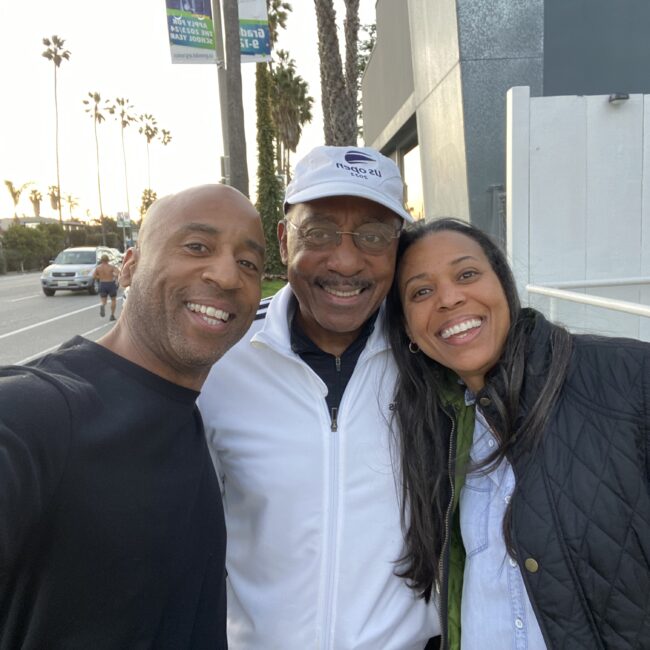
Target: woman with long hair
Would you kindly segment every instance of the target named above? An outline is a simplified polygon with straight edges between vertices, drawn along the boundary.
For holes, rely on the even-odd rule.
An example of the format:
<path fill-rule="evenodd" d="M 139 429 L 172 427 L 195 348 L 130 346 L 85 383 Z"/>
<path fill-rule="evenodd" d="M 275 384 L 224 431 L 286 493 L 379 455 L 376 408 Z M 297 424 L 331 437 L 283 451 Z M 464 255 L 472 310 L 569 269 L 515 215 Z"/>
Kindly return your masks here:
<path fill-rule="evenodd" d="M 512 274 L 502 251 L 482 231 L 460 220 L 443 219 L 414 225 L 400 237 L 397 272 L 387 303 L 390 338 L 400 373 L 394 404 L 395 430 L 400 432 L 399 452 L 405 551 L 397 570 L 421 598 L 439 598 L 444 648 L 464 650 L 650 648 L 650 345 L 638 341 L 572 334 L 546 320 L 537 310 L 521 308 Z"/>

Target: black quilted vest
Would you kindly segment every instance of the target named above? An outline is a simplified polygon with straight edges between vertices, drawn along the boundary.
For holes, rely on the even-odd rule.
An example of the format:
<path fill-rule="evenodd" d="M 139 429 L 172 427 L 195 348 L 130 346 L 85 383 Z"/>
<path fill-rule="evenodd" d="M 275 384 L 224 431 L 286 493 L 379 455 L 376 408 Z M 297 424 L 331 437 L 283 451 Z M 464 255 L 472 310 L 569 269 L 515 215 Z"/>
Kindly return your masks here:
<path fill-rule="evenodd" d="M 588 336 L 573 336 L 574 347 L 565 384 L 549 418 L 539 449 L 534 454 L 515 443 L 510 458 L 518 483 L 512 501 L 512 537 L 527 590 L 549 648 L 555 650 L 650 649 L 650 345 L 639 341 Z M 531 329 L 521 407 L 524 411 L 533 403 L 544 381 L 552 326 L 537 311 L 525 310 Z M 488 420 L 498 428 L 498 417 L 489 404 L 481 406 Z"/>

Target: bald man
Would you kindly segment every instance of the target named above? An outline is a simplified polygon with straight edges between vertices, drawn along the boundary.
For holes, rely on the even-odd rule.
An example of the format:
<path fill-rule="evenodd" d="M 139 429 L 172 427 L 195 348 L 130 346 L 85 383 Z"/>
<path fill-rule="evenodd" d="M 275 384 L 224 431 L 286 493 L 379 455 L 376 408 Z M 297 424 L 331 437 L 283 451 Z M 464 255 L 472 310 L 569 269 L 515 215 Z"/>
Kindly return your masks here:
<path fill-rule="evenodd" d="M 137 247 L 126 254 L 120 283 L 131 288 L 129 298 L 114 328 L 96 343 L 76 336 L 56 352 L 26 366 L 0 368 L 0 648 L 117 648 L 225 648 L 225 531 L 220 493 L 195 401 L 210 368 L 250 327 L 259 301 L 265 245 L 259 216 L 249 201 L 234 188 L 206 184 L 154 202 L 144 221 Z"/>

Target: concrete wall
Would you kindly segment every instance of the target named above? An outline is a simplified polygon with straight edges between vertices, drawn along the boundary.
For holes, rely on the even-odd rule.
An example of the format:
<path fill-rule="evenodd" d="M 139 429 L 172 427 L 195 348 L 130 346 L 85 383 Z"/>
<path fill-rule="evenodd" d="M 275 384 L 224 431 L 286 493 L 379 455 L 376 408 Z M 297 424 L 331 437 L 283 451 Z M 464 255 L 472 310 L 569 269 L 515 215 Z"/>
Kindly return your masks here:
<path fill-rule="evenodd" d="M 451 215 L 472 220 L 499 237 L 503 236 L 502 214 L 495 213 L 493 189 L 505 185 L 505 93 L 510 86 L 526 83 L 541 93 L 543 0 L 514 3 L 510 0 L 410 0 L 406 3 L 393 0 L 378 0 L 377 5 L 378 42 L 363 81 L 365 142 L 388 153 L 399 131 L 406 123 L 410 114 L 415 113 L 423 179 L 425 211 L 427 218 Z M 410 35 L 412 96 L 407 97 L 403 84 L 407 68 L 387 61 L 393 51 L 401 61 L 404 19 L 408 20 L 407 31 Z M 390 88 L 394 99 L 380 98 Z"/>
<path fill-rule="evenodd" d="M 458 54 L 459 50 L 455 0 L 440 0 L 434 3 L 423 0 L 409 0 L 408 5 L 412 45 L 412 62 L 414 74 L 417 125 L 423 181 L 424 204 L 426 217 L 453 216 L 466 219 L 470 217 L 468 195 L 462 85 L 462 81 Z"/>
<path fill-rule="evenodd" d="M 383 132 L 388 132 L 379 148 L 385 146 L 387 140 L 397 132 L 413 114 L 413 73 L 411 63 L 411 42 L 408 19 L 408 15 L 402 2 L 391 0 L 378 0 L 376 7 L 377 21 L 377 40 L 362 80 L 363 104 L 363 121 L 364 139 L 366 143 L 381 141 Z"/>
<path fill-rule="evenodd" d="M 498 199 L 505 186 L 505 134 L 506 92 L 510 87 L 524 84 L 531 87 L 531 94 L 537 95 L 542 93 L 542 73 L 544 0 L 529 0 L 525 2 L 514 2 L 510 0 L 457 0 L 462 77 L 464 128 L 465 132 L 469 206 L 472 222 L 491 233 L 499 240 L 505 240 L 505 219 Z"/>

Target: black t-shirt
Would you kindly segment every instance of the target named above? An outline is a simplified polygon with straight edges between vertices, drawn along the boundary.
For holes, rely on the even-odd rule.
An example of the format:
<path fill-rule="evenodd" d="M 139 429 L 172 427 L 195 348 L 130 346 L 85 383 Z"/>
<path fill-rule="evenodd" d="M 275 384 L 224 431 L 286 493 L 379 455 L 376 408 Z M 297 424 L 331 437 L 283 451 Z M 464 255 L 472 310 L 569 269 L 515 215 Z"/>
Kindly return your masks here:
<path fill-rule="evenodd" d="M 0 368 L 0 650 L 47 649 L 225 648 L 225 529 L 219 486 L 208 451 L 195 401 L 198 393 L 169 382 L 78 336 L 57 352 L 27 367 Z"/>

